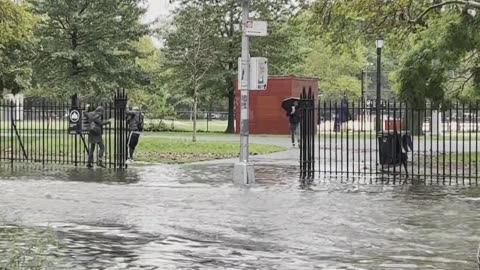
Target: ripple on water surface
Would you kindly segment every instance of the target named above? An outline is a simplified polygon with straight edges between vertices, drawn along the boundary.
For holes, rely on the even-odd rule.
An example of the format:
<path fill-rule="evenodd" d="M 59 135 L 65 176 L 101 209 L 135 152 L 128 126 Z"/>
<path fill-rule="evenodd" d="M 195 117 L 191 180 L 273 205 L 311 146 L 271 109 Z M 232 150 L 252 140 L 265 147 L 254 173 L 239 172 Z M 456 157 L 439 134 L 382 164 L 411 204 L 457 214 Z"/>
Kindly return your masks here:
<path fill-rule="evenodd" d="M 0 173 L 0 215 L 6 224 L 30 228 L 49 228 L 59 244 L 54 254 L 55 269 L 310 269 L 314 268 L 323 269 L 475 269 L 480 219 L 478 214 L 480 191 L 476 188 L 410 185 L 364 185 L 350 182 L 340 183 L 335 180 L 305 184 L 298 181 L 298 173 L 295 167 L 275 166 L 257 167 L 258 184 L 251 188 L 240 188 L 231 184 L 231 165 L 196 165 L 182 166 L 155 166 L 130 169 L 124 173 L 107 170 L 61 169 L 3 169 Z M 22 241 L 29 242 L 27 235 Z"/>

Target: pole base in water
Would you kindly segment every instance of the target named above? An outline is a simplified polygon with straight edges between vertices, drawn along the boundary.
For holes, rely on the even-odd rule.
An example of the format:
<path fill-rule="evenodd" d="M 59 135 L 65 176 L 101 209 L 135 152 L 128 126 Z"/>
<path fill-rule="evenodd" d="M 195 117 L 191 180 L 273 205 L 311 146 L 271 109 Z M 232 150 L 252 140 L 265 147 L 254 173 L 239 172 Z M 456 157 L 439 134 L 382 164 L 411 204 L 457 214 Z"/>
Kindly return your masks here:
<path fill-rule="evenodd" d="M 235 163 L 233 174 L 233 181 L 235 184 L 242 185 L 251 185 L 255 184 L 255 173 L 253 164 L 242 162 L 237 162 L 239 163 Z"/>

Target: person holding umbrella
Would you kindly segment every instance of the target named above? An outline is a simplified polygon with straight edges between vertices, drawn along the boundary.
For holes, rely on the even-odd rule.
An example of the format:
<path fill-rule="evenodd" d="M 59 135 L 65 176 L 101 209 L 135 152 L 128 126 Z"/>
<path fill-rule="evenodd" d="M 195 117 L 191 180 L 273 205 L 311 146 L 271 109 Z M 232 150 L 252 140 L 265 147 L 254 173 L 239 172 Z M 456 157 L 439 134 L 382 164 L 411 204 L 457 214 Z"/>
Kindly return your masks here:
<path fill-rule="evenodd" d="M 290 130 L 292 146 L 294 147 L 296 146 L 295 142 L 296 140 L 299 146 L 300 143 L 300 135 L 299 137 L 300 129 L 300 118 L 299 103 L 299 99 L 297 98 L 292 97 L 292 98 L 285 99 L 282 103 L 282 108 L 286 111 L 289 118 Z"/>

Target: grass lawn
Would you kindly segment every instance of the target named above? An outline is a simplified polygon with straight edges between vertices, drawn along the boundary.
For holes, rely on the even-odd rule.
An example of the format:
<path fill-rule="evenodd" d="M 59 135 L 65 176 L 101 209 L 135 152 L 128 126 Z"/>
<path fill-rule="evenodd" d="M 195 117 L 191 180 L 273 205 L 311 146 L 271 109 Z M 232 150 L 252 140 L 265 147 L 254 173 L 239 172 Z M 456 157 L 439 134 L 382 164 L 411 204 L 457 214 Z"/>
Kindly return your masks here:
<path fill-rule="evenodd" d="M 166 131 L 162 132 L 144 132 L 141 137 L 173 137 L 177 136 L 183 138 L 188 137 L 192 138 L 192 131 Z M 239 137 L 239 134 L 230 134 L 222 132 L 197 132 L 197 137 L 228 137 L 235 138 Z M 284 138 L 288 138 L 291 136 L 289 135 L 280 135 L 258 134 L 250 134 L 250 136 L 257 137 L 267 137 Z"/>
<path fill-rule="evenodd" d="M 450 154 L 445 156 L 445 159 L 447 162 L 451 160 L 452 162 L 467 163 L 475 163 L 480 161 L 480 153 L 478 152 L 470 152 L 470 153 Z"/>
<path fill-rule="evenodd" d="M 149 162 L 170 163 L 186 163 L 219 159 L 234 158 L 239 156 L 239 143 L 227 142 L 198 142 L 194 143 L 189 140 L 154 138 L 143 137 L 140 141 L 139 145 L 137 148 L 136 160 Z M 265 154 L 287 150 L 285 148 L 278 146 L 268 145 L 250 144 L 250 155 L 256 155 Z"/>
<path fill-rule="evenodd" d="M 50 130 L 66 130 L 68 126 L 69 122 L 67 120 L 63 119 L 54 119 L 50 125 L 47 120 L 43 121 L 36 121 L 28 120 L 20 121 L 18 120 L 14 122 L 18 130 L 36 130 L 40 131 L 45 130 L 45 131 Z M 5 120 L 0 122 L 0 130 L 5 131 L 5 130 L 9 130 L 11 127 L 11 123 L 9 120 Z"/>
<path fill-rule="evenodd" d="M 157 137 L 150 137 L 142 136 L 137 151 L 136 159 L 142 161 L 160 163 L 184 163 L 229 158 L 233 158 L 239 156 L 239 142 L 198 142 L 194 143 L 189 139 L 172 139 Z M 22 137 L 24 147 L 29 160 L 35 160 L 39 162 L 43 159 L 47 160 L 47 163 L 72 163 L 76 156 L 78 160 L 84 160 L 88 157 L 83 144 L 79 136 L 75 144 L 75 137 L 62 132 L 62 134 L 57 136 L 47 136 L 43 139 L 41 136 L 29 137 Z M 11 140 L 7 137 L 0 137 L 0 158 L 8 159 L 12 156 L 15 158 L 23 158 L 23 153 L 18 140 L 13 140 L 13 154 Z M 255 155 L 271 153 L 286 150 L 285 148 L 277 146 L 267 145 L 250 144 L 250 151 L 251 155 Z M 109 140 L 113 142 L 113 137 L 104 136 L 104 141 L 106 145 L 104 160 L 108 163 L 113 156 L 114 147 L 109 147 Z"/>
<path fill-rule="evenodd" d="M 144 132 L 141 137 L 158 136 L 173 137 L 177 136 L 182 137 L 191 137 L 192 135 L 192 131 L 164 131 L 160 132 Z M 236 134 L 227 134 L 223 132 L 197 132 L 197 136 L 200 137 L 228 137 L 232 137 L 239 136 Z"/>
<path fill-rule="evenodd" d="M 223 120 L 209 120 L 207 123 L 207 120 L 197 120 L 197 131 L 210 132 L 223 132 L 226 130 L 228 121 Z M 182 131 L 193 131 L 193 122 L 189 120 L 163 120 L 163 121 L 167 127 L 173 130 Z M 146 119 L 144 123 L 148 126 L 151 123 L 158 123 L 159 120 L 151 119 L 153 120 Z"/>
<path fill-rule="evenodd" d="M 18 129 L 27 130 L 34 130 L 32 129 L 41 130 L 66 130 L 69 122 L 65 119 L 54 119 L 50 125 L 46 119 L 43 121 L 35 121 L 29 120 L 19 121 L 18 119 L 15 123 Z M 207 123 L 207 120 L 197 120 L 197 131 L 210 132 L 223 132 L 226 130 L 228 121 L 224 120 L 209 120 Z M 173 130 L 182 131 L 193 131 L 193 122 L 189 120 L 163 120 L 163 121 L 167 127 Z M 11 127 L 11 123 L 8 119 L 4 121 L 0 121 L 0 130 L 5 131 L 9 130 Z M 154 124 L 160 121 L 156 119 L 145 119 L 145 125 Z"/>

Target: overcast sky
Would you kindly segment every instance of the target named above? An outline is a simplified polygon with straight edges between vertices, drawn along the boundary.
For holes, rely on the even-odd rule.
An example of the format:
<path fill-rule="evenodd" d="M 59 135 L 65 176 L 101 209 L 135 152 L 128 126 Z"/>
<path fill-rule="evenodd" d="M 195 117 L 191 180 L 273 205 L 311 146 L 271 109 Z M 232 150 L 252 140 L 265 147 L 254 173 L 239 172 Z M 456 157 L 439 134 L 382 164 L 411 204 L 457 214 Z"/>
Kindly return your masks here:
<path fill-rule="evenodd" d="M 147 23 L 151 22 L 158 18 L 162 19 L 168 16 L 170 12 L 174 5 L 170 4 L 169 5 L 169 0 L 147 0 L 148 4 L 148 10 L 143 19 L 144 22 Z M 155 46 L 160 47 L 161 47 L 161 41 L 154 37 L 153 39 Z"/>
<path fill-rule="evenodd" d="M 169 4 L 169 0 L 148 0 L 148 6 L 149 4 L 148 10 L 144 19 L 146 22 L 150 22 L 154 20 L 158 17 L 163 17 L 168 15 L 169 13 L 169 9 L 171 9 L 173 5 Z"/>

